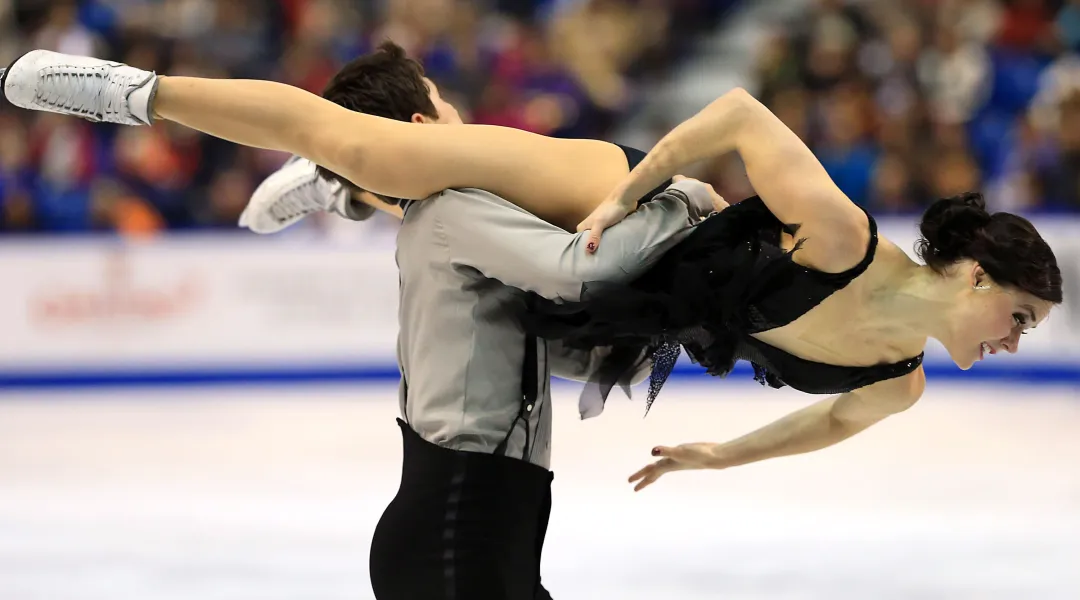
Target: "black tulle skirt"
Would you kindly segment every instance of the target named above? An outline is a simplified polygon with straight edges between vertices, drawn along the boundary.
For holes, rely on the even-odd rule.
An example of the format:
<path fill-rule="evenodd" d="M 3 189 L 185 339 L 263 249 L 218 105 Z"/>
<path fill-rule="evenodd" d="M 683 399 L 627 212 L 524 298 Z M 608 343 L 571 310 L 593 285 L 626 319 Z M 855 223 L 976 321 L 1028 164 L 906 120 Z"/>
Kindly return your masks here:
<path fill-rule="evenodd" d="M 557 303 L 532 294 L 524 326 L 530 333 L 582 349 L 612 345 L 615 349 L 583 393 L 583 402 L 604 402 L 613 386 L 628 388 L 632 370 L 642 351 L 648 352 L 654 362 L 646 408 L 652 404 L 683 350 L 712 376 L 726 376 L 736 364 L 739 341 L 746 332 L 775 327 L 753 309 L 758 298 L 775 292 L 789 283 L 784 271 L 793 261 L 779 248 L 783 226 L 756 196 L 736 204 L 696 225 L 694 231 L 637 280 L 627 283 L 585 282 L 579 302 Z M 758 378 L 778 388 L 783 384 L 759 368 Z"/>

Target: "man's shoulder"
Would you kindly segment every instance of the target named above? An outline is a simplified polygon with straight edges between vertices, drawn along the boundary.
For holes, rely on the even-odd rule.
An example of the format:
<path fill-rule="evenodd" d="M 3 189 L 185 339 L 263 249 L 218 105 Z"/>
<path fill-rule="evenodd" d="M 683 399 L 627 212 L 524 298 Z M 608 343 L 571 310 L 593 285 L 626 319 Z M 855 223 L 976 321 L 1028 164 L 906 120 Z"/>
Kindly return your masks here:
<path fill-rule="evenodd" d="M 457 215 L 459 210 L 466 206 L 477 207 L 491 207 L 510 208 L 516 210 L 523 210 L 502 197 L 488 191 L 476 188 L 455 188 L 444 190 L 418 202 L 429 206 L 433 214 L 446 215 Z"/>

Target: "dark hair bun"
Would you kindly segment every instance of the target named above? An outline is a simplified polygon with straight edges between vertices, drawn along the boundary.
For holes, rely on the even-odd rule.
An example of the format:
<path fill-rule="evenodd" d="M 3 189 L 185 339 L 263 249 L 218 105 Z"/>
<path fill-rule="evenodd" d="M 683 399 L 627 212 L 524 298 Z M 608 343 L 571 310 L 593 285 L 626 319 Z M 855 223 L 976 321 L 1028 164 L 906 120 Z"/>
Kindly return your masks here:
<path fill-rule="evenodd" d="M 917 254 L 936 271 L 962 258 L 975 258 L 975 248 L 992 219 L 986 208 L 986 203 L 980 193 L 966 193 L 958 196 L 937 200 L 925 211 L 920 226 L 921 238 L 916 245 Z"/>
<path fill-rule="evenodd" d="M 1030 221 L 1020 216 L 1004 212 L 989 215 L 983 197 L 977 193 L 967 193 L 934 202 L 925 212 L 920 225 L 921 237 L 914 248 L 925 263 L 936 272 L 945 274 L 949 266 L 960 260 L 969 259 L 976 261 L 997 284 L 1025 291 L 1041 299 L 1060 304 L 1063 300 L 1061 273 L 1052 250 Z"/>

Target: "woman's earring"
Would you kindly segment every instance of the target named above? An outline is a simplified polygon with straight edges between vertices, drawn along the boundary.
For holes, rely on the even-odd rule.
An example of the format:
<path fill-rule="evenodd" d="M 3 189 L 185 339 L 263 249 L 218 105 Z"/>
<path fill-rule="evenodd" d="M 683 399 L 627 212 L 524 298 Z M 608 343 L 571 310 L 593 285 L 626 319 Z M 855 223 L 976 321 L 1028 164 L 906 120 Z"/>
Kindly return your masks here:
<path fill-rule="evenodd" d="M 974 285 L 974 289 L 979 290 L 985 290 L 990 289 L 990 286 L 989 285 L 985 285 L 981 286 L 976 285 L 975 287 Z"/>

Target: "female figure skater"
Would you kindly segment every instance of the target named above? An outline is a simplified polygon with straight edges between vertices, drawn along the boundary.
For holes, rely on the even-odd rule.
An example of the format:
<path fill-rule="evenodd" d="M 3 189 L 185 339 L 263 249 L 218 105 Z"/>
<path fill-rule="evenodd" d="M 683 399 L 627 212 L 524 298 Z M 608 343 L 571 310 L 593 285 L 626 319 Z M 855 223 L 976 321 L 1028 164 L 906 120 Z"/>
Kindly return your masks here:
<path fill-rule="evenodd" d="M 634 475 L 639 490 L 670 470 L 693 468 L 721 468 L 828 447 L 912 405 L 923 393 L 922 351 L 929 337 L 941 341 L 955 363 L 965 370 L 987 353 L 1018 351 L 1019 336 L 1045 319 L 1051 307 L 1062 302 L 1061 277 L 1053 252 L 1027 220 L 1007 213 L 988 214 L 978 194 L 940 200 L 927 209 L 922 221 L 921 266 L 877 232 L 874 220 L 845 197 L 807 147 L 768 110 L 742 89 L 729 92 L 669 133 L 627 177 L 626 155 L 616 146 L 596 141 L 555 139 L 506 128 L 470 125 L 430 127 L 362 114 L 287 85 L 269 82 L 162 77 L 118 63 L 35 50 L 13 63 L 3 78 L 4 95 L 16 106 L 132 125 L 149 125 L 155 118 L 170 120 L 236 143 L 301 155 L 366 190 L 383 196 L 420 200 L 444 189 L 472 187 L 494 192 L 555 225 L 590 230 L 589 251 L 598 251 L 601 232 L 633 210 L 637 199 L 688 164 L 732 151 L 739 152 L 757 196 L 734 205 L 702 223 L 641 278 L 628 285 L 586 284 L 579 303 L 561 304 L 536 300 L 528 325 L 533 332 L 577 346 L 609 345 L 651 349 L 656 364 L 649 399 L 654 398 L 682 346 L 714 375 L 725 375 L 737 359 L 751 360 L 761 381 L 817 394 L 836 394 L 729 444 L 656 449 L 663 459 Z M 616 361 L 603 370 L 598 401 L 627 376 Z"/>

